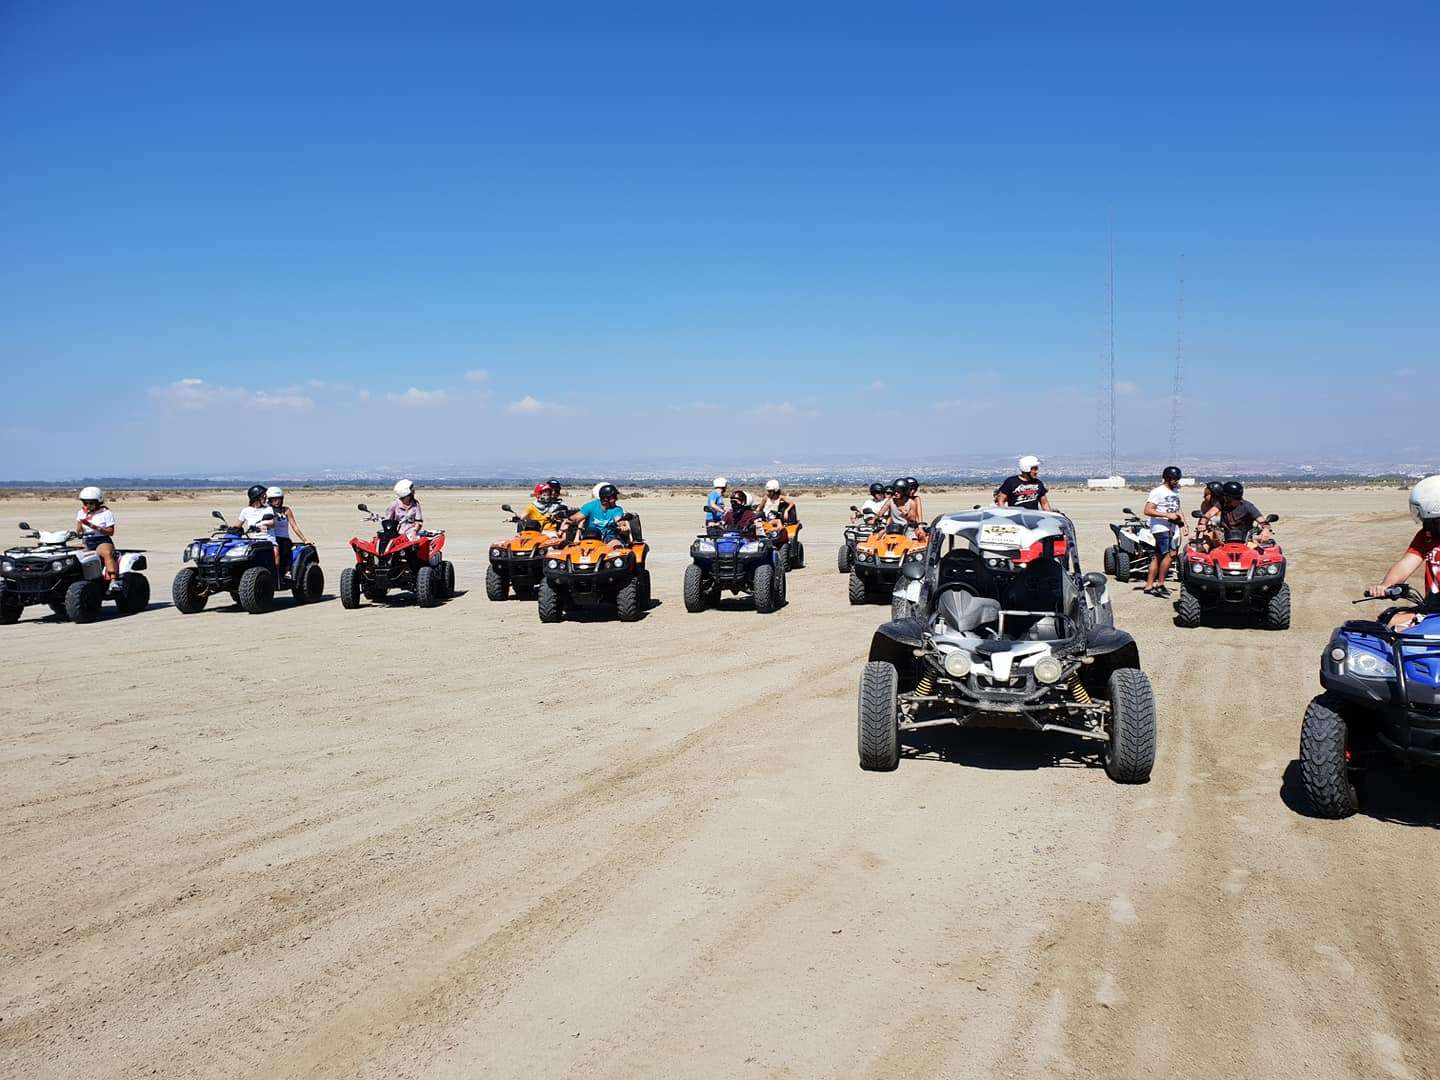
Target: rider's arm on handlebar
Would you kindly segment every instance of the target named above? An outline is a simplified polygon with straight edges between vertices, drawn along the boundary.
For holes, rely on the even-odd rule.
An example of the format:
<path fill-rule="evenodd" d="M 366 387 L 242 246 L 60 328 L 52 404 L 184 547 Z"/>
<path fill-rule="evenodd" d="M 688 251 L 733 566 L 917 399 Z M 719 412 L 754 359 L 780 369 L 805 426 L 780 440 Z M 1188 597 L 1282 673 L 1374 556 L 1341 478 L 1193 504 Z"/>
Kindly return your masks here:
<path fill-rule="evenodd" d="M 1367 594 L 1373 597 L 1383 597 L 1391 586 L 1404 584 L 1408 579 L 1422 564 L 1422 557 L 1408 550 L 1390 569 L 1378 585 L 1373 585 L 1367 590 Z"/>

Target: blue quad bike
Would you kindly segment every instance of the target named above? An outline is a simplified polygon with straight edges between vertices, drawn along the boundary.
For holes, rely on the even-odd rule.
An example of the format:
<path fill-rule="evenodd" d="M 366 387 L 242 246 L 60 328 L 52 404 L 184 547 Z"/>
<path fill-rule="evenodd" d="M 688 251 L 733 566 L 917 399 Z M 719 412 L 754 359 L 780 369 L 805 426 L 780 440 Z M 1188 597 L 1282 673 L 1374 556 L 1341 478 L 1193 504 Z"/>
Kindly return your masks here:
<path fill-rule="evenodd" d="M 1391 586 L 1385 599 L 1410 601 L 1415 607 L 1386 609 L 1377 620 L 1349 620 L 1335 631 L 1322 656 L 1320 679 L 1325 691 L 1311 701 L 1303 717 L 1300 742 L 1300 775 L 1309 804 L 1317 816 L 1340 819 L 1355 813 L 1361 806 L 1356 780 L 1367 764 L 1440 765 L 1440 609 L 1409 586 Z M 1397 632 L 1388 626 L 1389 618 L 1402 609 L 1423 615 L 1413 626 Z"/>
<path fill-rule="evenodd" d="M 764 535 L 748 535 L 712 525 L 691 544 L 692 564 L 685 570 L 683 594 L 686 611 L 695 613 L 717 604 L 724 594 L 753 594 L 756 612 L 767 614 L 777 611 L 784 605 L 786 596 L 786 573 L 784 557 L 771 539 Z"/>
<path fill-rule="evenodd" d="M 187 545 L 183 559 L 185 563 L 172 583 L 172 602 L 181 613 L 192 614 L 204 609 L 210 596 L 228 593 L 234 602 L 252 615 L 272 610 L 277 589 L 289 589 L 298 604 L 320 600 L 324 587 L 324 576 L 314 545 L 294 543 L 289 566 L 277 581 L 275 543 L 267 530 L 271 516 L 245 534 L 238 525 L 229 525 L 219 510 L 211 512 L 221 523 L 210 536 L 197 538 Z"/>

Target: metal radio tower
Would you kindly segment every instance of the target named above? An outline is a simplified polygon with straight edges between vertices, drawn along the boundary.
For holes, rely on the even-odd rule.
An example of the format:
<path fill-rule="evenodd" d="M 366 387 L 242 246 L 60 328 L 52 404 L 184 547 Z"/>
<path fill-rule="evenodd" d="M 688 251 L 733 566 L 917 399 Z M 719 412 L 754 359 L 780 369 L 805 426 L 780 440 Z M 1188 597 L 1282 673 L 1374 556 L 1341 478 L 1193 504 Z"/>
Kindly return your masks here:
<path fill-rule="evenodd" d="M 1185 283 L 1183 253 L 1181 254 L 1177 293 L 1177 318 L 1175 363 L 1172 387 L 1170 438 L 1170 458 L 1172 463 L 1176 462 L 1178 453 L 1182 402 L 1183 370 L 1184 289 Z"/>
<path fill-rule="evenodd" d="M 1107 378 L 1108 400 L 1108 421 L 1106 425 L 1108 444 L 1109 478 L 1118 475 L 1116 457 L 1117 414 L 1114 310 L 1115 297 L 1114 286 L 1114 233 L 1112 212 L 1108 232 L 1107 315 L 1108 339 L 1108 369 Z"/>

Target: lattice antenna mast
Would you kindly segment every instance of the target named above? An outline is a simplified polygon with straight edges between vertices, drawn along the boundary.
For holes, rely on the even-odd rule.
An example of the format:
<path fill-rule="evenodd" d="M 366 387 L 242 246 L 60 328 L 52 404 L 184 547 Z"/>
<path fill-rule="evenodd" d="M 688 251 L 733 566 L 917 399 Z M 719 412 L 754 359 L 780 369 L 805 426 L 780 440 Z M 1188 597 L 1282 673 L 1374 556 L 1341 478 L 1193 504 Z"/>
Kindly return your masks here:
<path fill-rule="evenodd" d="M 1175 362 L 1172 389 L 1170 437 L 1170 457 L 1172 464 L 1178 459 L 1179 439 L 1182 403 L 1184 338 L 1184 292 L 1185 286 L 1184 259 L 1183 252 L 1180 258 L 1180 268 L 1177 291 L 1177 313 Z"/>
<path fill-rule="evenodd" d="M 1109 477 L 1118 475 L 1116 456 L 1117 416 L 1114 306 L 1115 302 L 1114 265 L 1114 230 L 1112 213 L 1109 224 L 1108 237 L 1107 310 L 1108 342 L 1108 397 L 1109 401 L 1108 426 Z"/>

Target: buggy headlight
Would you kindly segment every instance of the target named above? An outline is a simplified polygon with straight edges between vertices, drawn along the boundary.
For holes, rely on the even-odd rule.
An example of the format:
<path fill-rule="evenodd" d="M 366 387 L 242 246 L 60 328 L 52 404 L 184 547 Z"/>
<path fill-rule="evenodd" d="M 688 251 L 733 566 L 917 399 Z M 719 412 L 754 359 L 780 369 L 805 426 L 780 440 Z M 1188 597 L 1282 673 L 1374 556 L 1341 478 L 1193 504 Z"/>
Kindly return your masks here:
<path fill-rule="evenodd" d="M 1393 664 L 1370 652 L 1359 650 L 1354 650 L 1349 653 L 1346 667 L 1350 673 L 1361 678 L 1387 679 L 1395 677 L 1396 671 Z"/>
<path fill-rule="evenodd" d="M 955 650 L 946 654 L 943 663 L 946 673 L 956 678 L 963 678 L 969 674 L 972 666 L 970 656 L 963 651 Z"/>
<path fill-rule="evenodd" d="M 1047 656 L 1037 661 L 1032 670 L 1038 682 L 1049 685 L 1058 682 L 1063 674 L 1063 667 L 1060 662 L 1053 657 Z"/>

